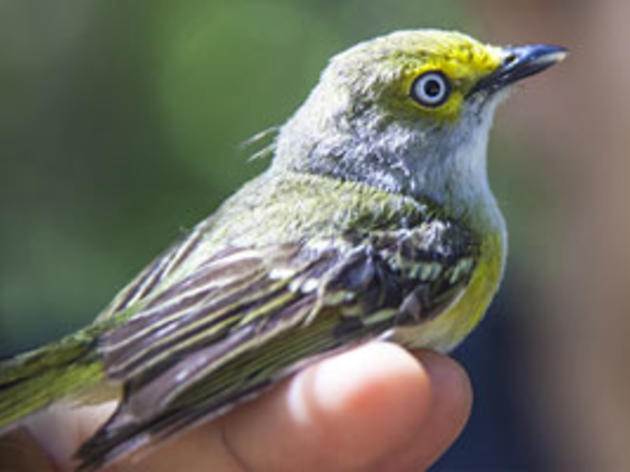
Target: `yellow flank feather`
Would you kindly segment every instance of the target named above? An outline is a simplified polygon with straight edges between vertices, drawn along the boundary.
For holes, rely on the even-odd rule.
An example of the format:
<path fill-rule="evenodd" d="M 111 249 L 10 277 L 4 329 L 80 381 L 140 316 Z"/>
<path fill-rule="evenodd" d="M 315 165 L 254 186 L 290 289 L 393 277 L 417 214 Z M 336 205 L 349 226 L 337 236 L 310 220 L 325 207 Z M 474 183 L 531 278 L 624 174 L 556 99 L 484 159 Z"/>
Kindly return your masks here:
<path fill-rule="evenodd" d="M 481 254 L 466 290 L 439 316 L 424 324 L 413 327 L 398 328 L 395 333 L 395 339 L 402 344 L 412 347 L 433 349 L 443 352 L 448 352 L 460 343 L 476 326 L 482 318 L 494 295 L 501 280 L 504 268 L 506 248 L 504 236 L 498 230 L 486 236 L 482 246 Z"/>

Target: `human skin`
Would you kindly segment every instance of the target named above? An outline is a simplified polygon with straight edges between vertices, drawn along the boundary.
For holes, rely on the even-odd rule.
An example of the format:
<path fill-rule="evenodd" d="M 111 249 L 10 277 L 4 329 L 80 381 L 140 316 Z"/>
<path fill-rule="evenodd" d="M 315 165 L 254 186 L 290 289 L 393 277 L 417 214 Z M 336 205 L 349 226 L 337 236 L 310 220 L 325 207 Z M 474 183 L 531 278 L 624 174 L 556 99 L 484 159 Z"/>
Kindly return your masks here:
<path fill-rule="evenodd" d="M 417 471 L 426 469 L 449 447 L 461 431 L 470 413 L 472 394 L 468 376 L 455 361 L 430 351 L 419 351 L 413 354 L 391 343 L 373 342 L 325 359 L 309 367 L 256 400 L 243 405 L 217 420 L 203 425 L 157 448 L 141 452 L 106 468 L 104 472 L 170 471 L 174 470 L 201 471 L 378 471 Z M 0 470 L 25 471 L 72 471 L 71 454 L 95 429 L 111 411 L 111 405 L 70 410 L 60 409 L 37 416 L 25 427 L 0 439 Z"/>

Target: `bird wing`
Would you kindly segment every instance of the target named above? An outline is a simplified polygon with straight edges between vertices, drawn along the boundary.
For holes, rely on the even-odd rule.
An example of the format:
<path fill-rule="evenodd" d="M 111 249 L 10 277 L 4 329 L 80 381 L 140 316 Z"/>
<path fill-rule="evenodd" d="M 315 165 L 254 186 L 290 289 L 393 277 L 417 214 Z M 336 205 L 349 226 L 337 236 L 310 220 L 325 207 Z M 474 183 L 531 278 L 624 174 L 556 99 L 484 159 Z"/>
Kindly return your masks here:
<path fill-rule="evenodd" d="M 124 384 L 124 396 L 115 414 L 77 453 L 86 468 L 102 465 L 147 444 L 169 437 L 202 420 L 206 421 L 223 413 L 237 403 L 251 398 L 268 386 L 287 376 L 316 357 L 380 336 L 399 325 L 420 323 L 439 314 L 465 288 L 474 267 L 476 247 L 466 233 L 447 222 L 432 220 L 412 229 L 346 235 L 343 239 L 314 240 L 262 247 L 228 248 L 209 258 L 190 274 L 147 299 L 141 309 L 123 323 L 100 336 L 99 349 L 108 377 Z"/>

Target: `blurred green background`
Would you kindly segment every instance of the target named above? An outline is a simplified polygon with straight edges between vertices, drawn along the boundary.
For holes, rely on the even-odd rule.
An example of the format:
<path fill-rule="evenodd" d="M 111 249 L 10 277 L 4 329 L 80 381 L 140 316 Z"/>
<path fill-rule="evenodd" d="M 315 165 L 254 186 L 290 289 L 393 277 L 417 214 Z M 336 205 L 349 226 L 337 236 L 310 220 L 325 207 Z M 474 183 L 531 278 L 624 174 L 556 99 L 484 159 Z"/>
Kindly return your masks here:
<path fill-rule="evenodd" d="M 436 471 L 466 468 L 489 470 L 630 465 L 624 445 L 629 433 L 629 384 L 614 373 L 627 350 L 617 328 L 627 325 L 623 300 L 607 289 L 628 289 L 628 236 L 626 133 L 617 131 L 630 121 L 616 102 L 630 73 L 615 54 L 628 56 L 623 47 L 602 49 L 628 40 L 613 26 L 628 8 L 584 2 L 415 0 L 322 0 L 140 1 L 136 2 L 24 0 L 0 3 L 0 304 L 0 354 L 6 355 L 62 335 L 90 321 L 121 286 L 175 238 L 213 210 L 229 194 L 267 165 L 263 159 L 252 162 L 238 144 L 262 129 L 281 124 L 304 99 L 330 56 L 358 41 L 397 29 L 424 27 L 455 28 L 496 43 L 549 42 L 567 45 L 574 53 L 566 64 L 525 85 L 499 114 L 491 146 L 491 179 L 509 223 L 511 252 L 507 277 L 501 294 L 481 328 L 454 354 L 468 367 L 475 388 L 476 402 L 471 422 L 454 448 L 435 467 Z M 614 63 L 616 76 L 601 83 L 597 72 Z"/>

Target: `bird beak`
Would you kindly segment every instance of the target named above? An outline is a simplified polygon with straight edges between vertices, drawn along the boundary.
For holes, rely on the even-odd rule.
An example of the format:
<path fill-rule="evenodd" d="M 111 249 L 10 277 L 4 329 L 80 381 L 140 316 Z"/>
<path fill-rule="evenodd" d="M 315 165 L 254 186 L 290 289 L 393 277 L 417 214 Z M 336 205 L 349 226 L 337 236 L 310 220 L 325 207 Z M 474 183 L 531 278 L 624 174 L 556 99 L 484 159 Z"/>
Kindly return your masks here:
<path fill-rule="evenodd" d="M 566 49 L 560 46 L 548 45 L 528 45 L 523 46 L 504 48 L 504 58 L 500 66 L 493 72 L 479 80 L 469 93 L 471 95 L 482 90 L 492 93 L 522 79 L 541 72 L 551 66 L 562 61 L 568 54 Z"/>

